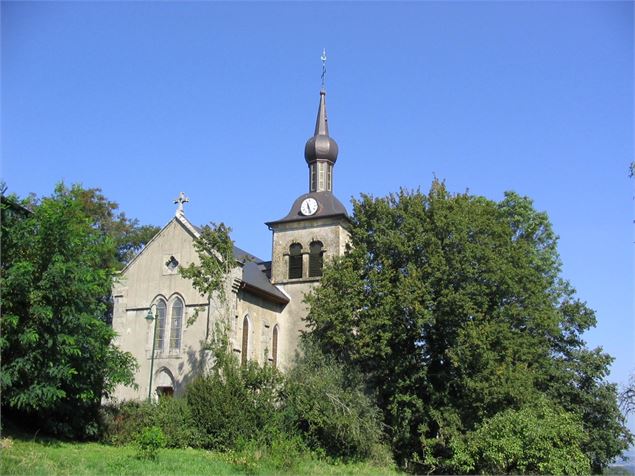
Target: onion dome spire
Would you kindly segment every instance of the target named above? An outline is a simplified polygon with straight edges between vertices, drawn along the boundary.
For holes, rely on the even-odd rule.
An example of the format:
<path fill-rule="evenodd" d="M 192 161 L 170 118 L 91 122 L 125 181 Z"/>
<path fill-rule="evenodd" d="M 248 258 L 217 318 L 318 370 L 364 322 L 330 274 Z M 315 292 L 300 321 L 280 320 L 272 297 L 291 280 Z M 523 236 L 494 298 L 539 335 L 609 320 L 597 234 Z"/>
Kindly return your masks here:
<path fill-rule="evenodd" d="M 305 159 L 309 165 L 315 161 L 329 161 L 332 165 L 336 162 L 338 154 L 338 147 L 336 141 L 329 136 L 328 125 L 328 120 L 326 110 L 325 101 L 326 91 L 320 91 L 320 99 L 316 122 L 314 136 L 308 139 L 305 148 Z"/>
<path fill-rule="evenodd" d="M 338 155 L 338 146 L 334 139 L 329 136 L 325 99 L 326 93 L 324 83 L 326 54 L 324 50 L 322 57 L 323 64 L 322 83 L 322 88 L 320 92 L 320 99 L 315 127 L 314 136 L 308 139 L 305 146 L 305 159 L 309 167 L 309 192 L 327 191 L 332 192 L 332 170 Z"/>

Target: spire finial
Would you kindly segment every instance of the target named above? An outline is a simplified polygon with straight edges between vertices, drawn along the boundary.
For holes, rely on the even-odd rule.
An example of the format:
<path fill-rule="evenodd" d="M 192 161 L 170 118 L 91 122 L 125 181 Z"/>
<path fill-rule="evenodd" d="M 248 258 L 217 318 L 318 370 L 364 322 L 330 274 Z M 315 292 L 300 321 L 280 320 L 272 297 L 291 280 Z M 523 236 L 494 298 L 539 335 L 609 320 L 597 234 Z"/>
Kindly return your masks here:
<path fill-rule="evenodd" d="M 322 63 L 322 72 L 321 79 L 322 83 L 321 88 L 322 91 L 325 91 L 325 87 L 326 67 L 326 59 L 327 61 L 326 51 L 324 47 L 321 57 Z"/>
<path fill-rule="evenodd" d="M 185 192 L 180 192 L 178 198 L 174 200 L 174 204 L 178 204 L 177 209 L 175 215 L 178 216 L 184 216 L 184 207 L 183 207 L 185 203 L 189 202 L 189 198 L 183 193 Z"/>

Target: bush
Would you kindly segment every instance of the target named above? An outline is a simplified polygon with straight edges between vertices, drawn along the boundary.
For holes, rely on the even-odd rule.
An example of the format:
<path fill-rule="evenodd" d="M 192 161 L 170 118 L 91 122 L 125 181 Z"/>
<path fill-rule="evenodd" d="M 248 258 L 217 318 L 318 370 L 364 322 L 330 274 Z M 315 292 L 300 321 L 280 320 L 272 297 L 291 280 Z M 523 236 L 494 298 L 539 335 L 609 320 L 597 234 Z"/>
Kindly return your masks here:
<path fill-rule="evenodd" d="M 226 353 L 217 357 L 216 362 L 209 374 L 195 379 L 186 391 L 186 398 L 194 423 L 200 432 L 204 448 L 221 450 L 236 449 L 239 439 L 248 440 L 262 438 L 266 440 L 267 436 L 281 431 L 282 420 L 276 408 L 278 389 L 282 380 L 280 374 L 272 367 L 260 367 L 254 363 L 249 363 L 245 366 L 241 366 L 235 357 Z"/>
<path fill-rule="evenodd" d="M 165 436 L 160 428 L 155 426 L 145 428 L 136 436 L 135 441 L 138 448 L 137 457 L 141 459 L 155 460 L 158 455 L 158 451 L 165 446 L 166 442 Z"/>
<path fill-rule="evenodd" d="M 128 401 L 117 404 L 104 405 L 101 410 L 102 441 L 117 445 L 126 445 L 134 442 L 137 435 L 146 427 L 152 426 L 154 407 L 155 406 L 146 402 Z"/>
<path fill-rule="evenodd" d="M 286 415 L 303 434 L 312 448 L 324 450 L 329 456 L 359 459 L 376 459 L 378 463 L 388 464 L 391 458 L 390 452 L 382 442 L 383 435 L 380 410 L 364 392 L 361 380 L 352 372 L 332 357 L 321 353 L 317 347 L 305 340 L 302 349 L 304 354 L 297 356 L 295 366 L 288 372 L 285 390 L 285 407 Z"/>
<path fill-rule="evenodd" d="M 590 462 L 581 449 L 587 438 L 579 418 L 557 407 L 544 398 L 535 403 L 524 407 L 519 410 L 511 409 L 503 411 L 484 421 L 478 429 L 467 434 L 466 438 L 453 440 L 453 454 L 445 471 L 457 473 L 516 474 L 590 474 Z"/>
<path fill-rule="evenodd" d="M 154 404 L 151 418 L 152 424 L 161 428 L 166 437 L 166 447 L 179 448 L 184 448 L 189 447 L 196 448 L 202 446 L 202 438 L 193 418 L 190 408 L 184 398 L 172 398 L 168 397 L 159 399 L 158 404 Z"/>
<path fill-rule="evenodd" d="M 192 417 L 191 411 L 184 398 L 161 398 L 158 403 L 137 402 L 133 401 L 124 402 L 118 405 L 110 405 L 102 407 L 102 441 L 118 445 L 126 445 L 134 442 L 138 434 L 145 428 L 155 426 L 161 429 L 166 438 L 166 447 L 177 448 L 184 448 L 189 447 L 196 448 L 202 445 L 201 436 Z"/>
<path fill-rule="evenodd" d="M 127 444 L 136 440 L 149 427 L 159 428 L 165 437 L 164 446 L 182 448 L 186 447 L 203 448 L 226 452 L 230 462 L 248 472 L 263 471 L 292 471 L 311 450 L 319 457 L 371 460 L 378 465 L 392 465 L 392 454 L 384 443 L 379 409 L 364 392 L 361 380 L 333 358 L 325 356 L 316 348 L 305 342 L 302 355 L 297 358 L 295 367 L 285 376 L 271 366 L 262 367 L 252 361 L 242 366 L 233 354 L 228 352 L 223 339 L 212 346 L 215 359 L 209 372 L 195 379 L 187 388 L 183 398 L 166 398 L 152 404 L 128 402 L 106 409 L 104 439 L 115 444 Z"/>

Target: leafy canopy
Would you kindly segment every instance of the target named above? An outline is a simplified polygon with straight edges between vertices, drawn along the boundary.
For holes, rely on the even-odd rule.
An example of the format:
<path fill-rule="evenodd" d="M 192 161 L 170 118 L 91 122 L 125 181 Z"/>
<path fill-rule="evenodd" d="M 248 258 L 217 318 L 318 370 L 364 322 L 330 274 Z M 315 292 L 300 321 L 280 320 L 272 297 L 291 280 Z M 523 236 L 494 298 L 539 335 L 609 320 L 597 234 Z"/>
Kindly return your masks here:
<path fill-rule="evenodd" d="M 231 238 L 231 228 L 222 223 L 218 224 L 213 223 L 202 227 L 199 235 L 194 242 L 194 247 L 198 257 L 199 263 L 191 263 L 186 267 L 180 269 L 180 274 L 184 277 L 191 280 L 193 286 L 201 295 L 210 298 L 216 292 L 221 301 L 225 301 L 226 297 L 225 287 L 227 278 L 231 270 L 236 264 L 233 258 L 233 252 L 234 244 Z"/>
<path fill-rule="evenodd" d="M 595 325 L 595 313 L 576 297 L 574 289 L 561 276 L 556 236 L 546 214 L 535 211 L 530 199 L 508 192 L 500 203 L 470 194 L 449 194 L 443 183 L 435 181 L 427 195 L 403 190 L 382 199 L 364 195 L 353 203 L 350 252 L 325 269 L 321 286 L 306 299 L 312 308 L 307 320 L 311 336 L 325 350 L 360 370 L 369 380 L 390 431 L 396 457 L 404 465 L 418 464 L 418 471 L 451 471 L 447 464 L 453 454 L 451 442 L 475 429 L 500 412 L 521 409 L 545 395 L 569 413 L 579 416 L 589 437 L 582 446 L 595 471 L 603 468 L 626 448 L 631 437 L 617 406 L 615 387 L 604 382 L 612 359 L 599 349 L 588 350 L 581 333 Z"/>
<path fill-rule="evenodd" d="M 113 274 L 112 259 L 116 252 L 112 237 L 93 226 L 92 220 L 85 212 L 81 197 L 86 191 L 77 186 L 69 189 L 60 184 L 52 196 L 37 202 L 21 201 L 14 196 L 2 200 L 2 275 L 0 282 L 3 311 L 0 345 L 3 360 L 0 375 L 3 411 L 20 414 L 51 431 L 70 436 L 92 436 L 96 431 L 96 413 L 103 396 L 107 396 L 117 384 L 132 384 L 135 362 L 131 354 L 121 352 L 111 344 L 115 332 L 105 322 L 109 309 L 109 298 Z M 18 212 L 22 207 L 32 208 L 32 212 Z"/>

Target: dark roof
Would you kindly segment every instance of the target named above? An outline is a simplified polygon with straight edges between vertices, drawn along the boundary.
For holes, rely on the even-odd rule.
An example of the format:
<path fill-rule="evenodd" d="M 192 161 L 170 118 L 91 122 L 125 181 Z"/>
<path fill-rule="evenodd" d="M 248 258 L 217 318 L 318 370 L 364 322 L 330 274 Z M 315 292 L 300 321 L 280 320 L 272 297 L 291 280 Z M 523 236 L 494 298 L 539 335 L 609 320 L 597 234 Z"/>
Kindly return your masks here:
<path fill-rule="evenodd" d="M 270 262 L 267 262 L 235 246 L 234 247 L 234 256 L 236 260 L 242 263 L 242 287 L 251 292 L 284 305 L 289 302 L 289 298 L 271 283 L 267 275 L 270 267 Z"/>
<path fill-rule="evenodd" d="M 320 192 L 313 192 L 302 195 L 296 199 L 289 213 L 284 218 L 275 221 L 267 222 L 266 225 L 270 227 L 277 224 L 288 222 L 310 220 L 318 218 L 333 217 L 341 217 L 348 218 L 348 214 L 343 204 L 330 192 L 326 191 Z M 308 216 L 303 215 L 300 210 L 302 202 L 309 197 L 314 198 L 318 203 L 318 209 L 315 214 Z"/>
<path fill-rule="evenodd" d="M 259 264 L 265 261 L 261 259 L 242 249 L 234 245 L 233 249 L 234 257 L 237 260 L 243 262 L 247 261 L 251 261 Z"/>
<path fill-rule="evenodd" d="M 334 139 L 329 136 L 328 127 L 328 120 L 326 112 L 325 99 L 326 92 L 323 89 L 320 93 L 320 100 L 316 122 L 314 136 L 308 139 L 305 145 L 305 161 L 310 164 L 318 160 L 327 161 L 333 164 L 336 162 L 338 154 L 338 146 Z"/>
<path fill-rule="evenodd" d="M 261 265 L 252 262 L 248 262 L 243 267 L 243 272 L 242 281 L 244 289 L 254 294 L 259 295 L 267 300 L 275 302 L 279 304 L 286 304 L 289 302 L 289 298 L 269 281 L 265 268 Z"/>
<path fill-rule="evenodd" d="M 26 216 L 30 215 L 34 212 L 21 204 L 13 197 L 9 196 L 0 195 L 0 199 L 1 203 L 16 212 L 26 217 Z"/>

